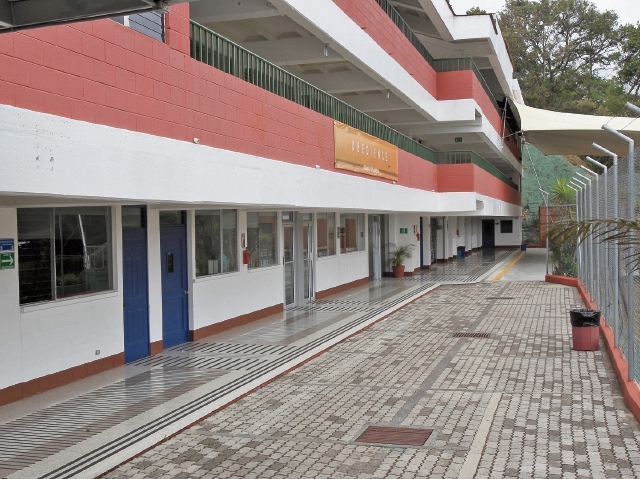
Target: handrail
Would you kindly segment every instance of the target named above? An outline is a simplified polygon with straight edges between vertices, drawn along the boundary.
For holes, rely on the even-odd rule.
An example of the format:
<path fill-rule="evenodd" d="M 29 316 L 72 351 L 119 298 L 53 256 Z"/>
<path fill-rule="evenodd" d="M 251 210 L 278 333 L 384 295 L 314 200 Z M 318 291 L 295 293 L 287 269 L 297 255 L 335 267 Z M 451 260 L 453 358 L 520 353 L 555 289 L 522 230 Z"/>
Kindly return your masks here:
<path fill-rule="evenodd" d="M 314 86 L 209 29 L 191 20 L 191 57 L 255 85 L 333 119 L 339 121 L 385 141 L 405 151 L 432 163 L 436 163 L 436 152 L 416 141 Z M 517 186 L 504 175 L 479 156 L 473 153 L 498 173 L 496 174 L 491 170 L 484 168 L 516 190 Z"/>
<path fill-rule="evenodd" d="M 502 111 L 498 105 L 493 94 L 489 88 L 484 78 L 475 64 L 474 60 L 470 57 L 438 59 L 434 59 L 423 44 L 417 37 L 413 31 L 395 8 L 388 0 L 375 0 L 378 4 L 410 42 L 429 64 L 433 67 L 436 72 L 458 71 L 469 70 L 473 71 L 498 113 L 502 116 Z"/>
<path fill-rule="evenodd" d="M 435 164 L 474 164 L 491 174 L 513 188 L 517 190 L 519 189 L 517 185 L 503 173 L 496 168 L 484 158 L 471 150 L 457 150 L 453 151 L 448 151 L 436 152 Z"/>

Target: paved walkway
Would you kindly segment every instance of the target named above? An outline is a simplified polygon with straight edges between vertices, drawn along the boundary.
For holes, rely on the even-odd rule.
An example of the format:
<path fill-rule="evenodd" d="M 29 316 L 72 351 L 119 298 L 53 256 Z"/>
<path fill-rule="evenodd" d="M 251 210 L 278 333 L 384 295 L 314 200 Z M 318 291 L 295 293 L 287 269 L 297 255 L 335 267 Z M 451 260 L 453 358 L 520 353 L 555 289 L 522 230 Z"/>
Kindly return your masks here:
<path fill-rule="evenodd" d="M 497 250 L 483 252 L 411 278 L 385 279 L 263 320 L 195 343 L 187 343 L 91 378 L 0 408 L 0 477 L 25 478 L 47 478 L 94 477 L 123 462 L 243 395 L 426 294 L 442 282 L 463 283 L 477 281 L 490 276 L 509 262 L 514 252 Z"/>
<path fill-rule="evenodd" d="M 443 286 L 310 361 L 104 476 L 111 479 L 162 477 L 242 478 L 265 477 L 365 478 L 456 477 L 623 478 L 640 477 L 640 428 L 624 405 L 605 351 L 575 352 L 570 349 L 567 309 L 581 305 L 574 288 L 537 282 L 493 282 Z M 386 439 L 397 444 L 379 444 L 371 436 L 363 443 L 357 439 L 371 426 L 403 428 L 432 430 L 423 445 L 397 445 L 411 434 Z M 458 333 L 480 333 L 489 337 L 457 338 Z"/>
<path fill-rule="evenodd" d="M 544 281 L 546 272 L 546 249 L 540 248 L 529 248 L 520 258 L 500 279 L 502 281 Z"/>

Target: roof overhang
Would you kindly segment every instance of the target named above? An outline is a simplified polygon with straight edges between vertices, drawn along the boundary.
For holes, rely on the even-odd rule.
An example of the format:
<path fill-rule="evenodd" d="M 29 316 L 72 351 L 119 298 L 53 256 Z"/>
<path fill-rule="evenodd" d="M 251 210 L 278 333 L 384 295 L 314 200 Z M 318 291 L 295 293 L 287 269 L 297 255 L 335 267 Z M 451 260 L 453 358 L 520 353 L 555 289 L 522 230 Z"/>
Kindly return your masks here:
<path fill-rule="evenodd" d="M 601 152 L 591 145 L 595 142 L 621 156 L 628 154 L 628 144 L 602 129 L 605 124 L 627 136 L 640 144 L 640 120 L 626 117 L 614 117 L 596 116 L 557 112 L 534 108 L 514 102 L 515 107 L 520 118 L 521 129 L 526 141 L 541 150 L 546 155 L 601 155 Z"/>
<path fill-rule="evenodd" d="M 25 29 L 73 22 L 85 20 L 91 20 L 128 14 L 141 13 L 156 10 L 166 10 L 167 6 L 187 0 L 92 0 L 88 1 L 68 0 L 0 0 L 0 33 Z"/>

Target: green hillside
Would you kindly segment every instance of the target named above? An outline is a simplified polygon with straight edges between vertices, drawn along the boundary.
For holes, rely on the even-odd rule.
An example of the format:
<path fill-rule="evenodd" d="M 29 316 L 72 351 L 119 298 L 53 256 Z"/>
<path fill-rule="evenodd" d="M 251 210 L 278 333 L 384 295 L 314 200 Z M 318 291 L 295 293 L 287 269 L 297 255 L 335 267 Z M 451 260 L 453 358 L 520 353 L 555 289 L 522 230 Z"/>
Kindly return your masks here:
<path fill-rule="evenodd" d="M 539 188 L 540 186 L 548 192 L 557 178 L 571 178 L 579 168 L 571 165 L 564 156 L 554 155 L 547 156 L 531 145 L 524 145 L 523 151 L 522 198 L 523 211 L 528 210 L 523 227 L 524 241 L 530 244 L 537 244 L 538 230 L 538 206 L 544 206 L 544 200 Z"/>

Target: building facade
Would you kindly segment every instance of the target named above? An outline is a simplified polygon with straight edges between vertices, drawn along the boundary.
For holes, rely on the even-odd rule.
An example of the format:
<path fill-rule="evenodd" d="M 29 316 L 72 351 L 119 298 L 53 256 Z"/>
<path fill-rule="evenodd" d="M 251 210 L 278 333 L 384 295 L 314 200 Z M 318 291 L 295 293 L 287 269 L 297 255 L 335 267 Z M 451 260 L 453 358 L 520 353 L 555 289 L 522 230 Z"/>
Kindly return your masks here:
<path fill-rule="evenodd" d="M 387 275 L 386 252 L 395 245 L 413 244 L 413 257 L 404 263 L 408 275 L 455 257 L 458 250 L 521 245 L 520 148 L 510 103 L 519 93 L 506 47 L 492 16 L 455 16 L 445 0 L 415 0 L 394 8 L 385 0 L 245 0 L 203 0 L 171 7 L 166 14 L 150 13 L 0 34 L 0 301 L 0 404 L 10 402 L 238 325 L 244 324 Z"/>

